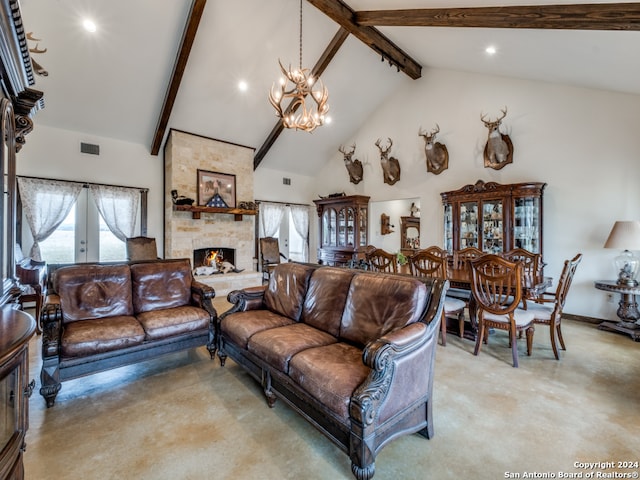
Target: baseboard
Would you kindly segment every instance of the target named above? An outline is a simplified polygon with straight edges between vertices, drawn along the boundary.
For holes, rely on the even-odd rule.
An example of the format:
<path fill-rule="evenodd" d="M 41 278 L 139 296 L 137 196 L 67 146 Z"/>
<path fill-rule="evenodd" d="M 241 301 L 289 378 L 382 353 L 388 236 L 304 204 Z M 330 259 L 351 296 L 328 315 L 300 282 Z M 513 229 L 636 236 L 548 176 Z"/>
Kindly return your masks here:
<path fill-rule="evenodd" d="M 571 320 L 589 323 L 594 324 L 599 324 L 605 320 L 603 319 L 578 315 L 563 313 L 562 316 L 563 319 Z"/>

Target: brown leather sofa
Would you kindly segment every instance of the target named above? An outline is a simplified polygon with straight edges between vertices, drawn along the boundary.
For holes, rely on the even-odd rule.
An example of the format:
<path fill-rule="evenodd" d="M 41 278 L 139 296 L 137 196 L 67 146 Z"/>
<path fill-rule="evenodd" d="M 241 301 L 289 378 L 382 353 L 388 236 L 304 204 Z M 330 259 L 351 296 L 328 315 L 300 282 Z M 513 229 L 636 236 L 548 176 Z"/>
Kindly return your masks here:
<path fill-rule="evenodd" d="M 60 300 L 61 314 L 43 316 L 41 387 L 40 392 L 49 407 L 53 406 L 63 381 L 149 359 L 164 354 L 206 345 L 213 359 L 215 352 L 215 326 L 217 315 L 212 303 L 215 293 L 214 289 L 193 279 L 189 259 L 159 260 L 126 264 L 77 264 L 56 269 L 54 283 Z"/>
<path fill-rule="evenodd" d="M 429 439 L 434 435 L 431 396 L 435 355 L 440 320 L 448 281 L 440 279 L 421 279 L 405 276 L 292 263 L 275 267 L 268 285 L 229 293 L 228 300 L 235 305 L 218 318 L 218 354 L 223 366 L 228 355 L 262 384 L 269 406 L 274 406 L 275 398 L 281 398 L 349 454 L 353 474 L 359 479 L 370 479 L 375 473 L 375 456 L 383 446 L 398 436 L 417 432 Z"/>

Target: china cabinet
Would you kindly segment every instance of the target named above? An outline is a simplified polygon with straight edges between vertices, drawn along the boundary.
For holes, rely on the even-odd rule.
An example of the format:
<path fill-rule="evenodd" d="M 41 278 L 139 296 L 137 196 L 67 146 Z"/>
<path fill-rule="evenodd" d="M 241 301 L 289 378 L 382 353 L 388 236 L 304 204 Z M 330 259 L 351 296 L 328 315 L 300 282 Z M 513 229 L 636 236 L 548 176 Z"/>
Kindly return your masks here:
<path fill-rule="evenodd" d="M 546 183 L 535 182 L 512 184 L 501 184 L 479 180 L 474 184 L 469 184 L 457 190 L 441 193 L 444 210 L 444 247 L 449 253 L 469 247 L 475 247 L 489 253 L 499 253 L 508 251 L 514 248 L 522 248 L 534 253 L 542 254 L 543 225 L 543 193 Z"/>
<path fill-rule="evenodd" d="M 345 265 L 351 260 L 364 259 L 364 249 L 368 244 L 368 205 L 370 197 L 357 195 L 345 196 L 332 197 L 314 200 L 319 218 L 318 259 L 319 263 L 331 265 Z"/>

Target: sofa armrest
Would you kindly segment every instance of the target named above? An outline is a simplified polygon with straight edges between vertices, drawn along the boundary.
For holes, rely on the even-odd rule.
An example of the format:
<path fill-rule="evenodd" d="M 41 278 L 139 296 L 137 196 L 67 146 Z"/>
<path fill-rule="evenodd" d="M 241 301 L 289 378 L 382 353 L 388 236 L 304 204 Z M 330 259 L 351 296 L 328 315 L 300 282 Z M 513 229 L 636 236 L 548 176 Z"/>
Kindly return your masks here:
<path fill-rule="evenodd" d="M 210 324 L 212 329 L 217 317 L 217 313 L 213 305 L 212 301 L 215 296 L 215 289 L 212 287 L 203 283 L 193 280 L 191 286 L 191 300 L 192 304 L 204 309 L 210 314 L 211 320 Z"/>
<path fill-rule="evenodd" d="M 250 287 L 245 289 L 232 291 L 228 294 L 227 299 L 229 303 L 233 304 L 233 306 L 227 313 L 233 313 L 237 312 L 262 309 L 263 305 L 264 296 L 267 286 L 263 284 L 262 286 Z"/>
<path fill-rule="evenodd" d="M 59 314 L 45 315 L 41 317 L 42 327 L 43 332 L 42 337 L 42 358 L 53 357 L 57 357 L 60 351 L 60 347 L 62 330 L 62 313 L 60 312 Z"/>

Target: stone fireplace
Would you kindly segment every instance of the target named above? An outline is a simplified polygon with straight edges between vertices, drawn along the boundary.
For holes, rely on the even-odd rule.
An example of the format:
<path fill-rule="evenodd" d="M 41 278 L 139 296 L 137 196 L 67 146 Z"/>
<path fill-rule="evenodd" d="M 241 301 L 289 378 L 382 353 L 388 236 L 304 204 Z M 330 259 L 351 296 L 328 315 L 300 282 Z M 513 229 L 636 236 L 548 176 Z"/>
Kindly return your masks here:
<path fill-rule="evenodd" d="M 262 275 L 257 271 L 255 255 L 255 215 L 243 215 L 239 218 L 229 213 L 215 213 L 203 212 L 197 220 L 191 212 L 175 210 L 170 194 L 171 190 L 177 190 L 178 194 L 197 200 L 197 169 L 233 175 L 236 181 L 236 203 L 253 200 L 253 159 L 254 149 L 171 129 L 164 150 L 165 174 L 165 225 L 164 254 L 165 258 L 189 258 L 192 262 L 192 267 L 196 268 L 194 252 L 213 248 L 234 253 L 233 264 L 244 272 L 238 274 L 212 275 L 208 278 L 199 275 L 198 280 L 211 285 L 216 289 L 217 296 L 225 295 L 229 289 L 260 285 Z M 232 275 L 237 277 L 233 285 L 229 284 Z"/>

